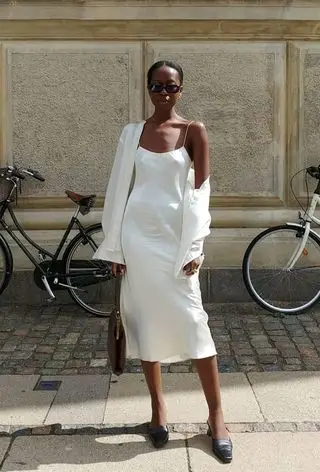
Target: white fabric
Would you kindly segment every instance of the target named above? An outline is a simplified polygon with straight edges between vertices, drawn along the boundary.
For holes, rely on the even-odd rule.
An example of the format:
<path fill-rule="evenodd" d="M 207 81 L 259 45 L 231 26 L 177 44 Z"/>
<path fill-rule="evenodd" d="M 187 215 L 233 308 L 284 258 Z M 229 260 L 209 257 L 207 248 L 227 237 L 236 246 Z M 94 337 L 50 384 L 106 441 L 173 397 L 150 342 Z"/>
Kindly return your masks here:
<path fill-rule="evenodd" d="M 144 125 L 144 121 L 138 124 L 129 124 L 124 127 L 120 136 L 114 161 L 112 170 L 108 184 L 105 198 L 102 219 L 102 224 L 105 238 L 93 257 L 95 259 L 100 259 L 124 264 L 124 260 L 121 245 L 121 229 L 123 216 L 127 200 L 134 167 L 134 160 L 141 133 Z"/>
<path fill-rule="evenodd" d="M 113 167 L 107 189 L 102 219 L 102 224 L 105 238 L 93 257 L 94 258 L 125 264 L 125 260 L 121 244 L 122 223 L 130 188 L 131 179 L 133 175 L 135 156 L 145 121 L 138 123 L 128 124 L 122 131 L 119 141 Z M 185 183 L 182 187 L 182 221 L 181 232 L 179 236 L 179 248 L 173 268 L 174 276 L 185 278 L 183 267 L 189 262 L 202 254 L 204 238 L 210 233 L 210 225 L 211 219 L 209 211 L 210 185 L 208 178 L 199 189 L 194 189 L 194 170 L 188 165 L 189 169 L 185 179 Z"/>
<path fill-rule="evenodd" d="M 121 310 L 127 341 L 127 357 L 166 363 L 176 362 L 192 358 L 203 358 L 215 355 L 216 351 L 207 322 L 209 318 L 203 309 L 199 284 L 198 273 L 188 277 L 176 277 L 177 259 L 194 257 L 201 250 L 202 240 L 200 239 L 206 232 L 203 227 L 202 219 L 197 219 L 197 209 L 199 205 L 208 205 L 203 210 L 209 208 L 204 189 L 207 183 L 198 191 L 193 190 L 187 179 L 190 172 L 191 162 L 185 147 L 166 153 L 154 153 L 140 147 L 135 154 L 135 183 L 127 203 L 122 223 L 121 242 L 124 260 L 126 264 L 126 274 L 122 279 L 121 300 Z M 187 232 L 190 224 L 194 234 L 199 235 L 199 240 L 189 247 L 189 236 Z"/>

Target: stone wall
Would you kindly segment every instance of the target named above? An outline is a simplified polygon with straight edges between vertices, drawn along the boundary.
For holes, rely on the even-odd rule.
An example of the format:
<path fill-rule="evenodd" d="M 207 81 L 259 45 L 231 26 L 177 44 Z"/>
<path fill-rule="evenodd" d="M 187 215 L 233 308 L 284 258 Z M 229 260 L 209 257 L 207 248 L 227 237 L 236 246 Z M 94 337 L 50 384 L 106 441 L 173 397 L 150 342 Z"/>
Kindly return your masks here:
<path fill-rule="evenodd" d="M 62 194 L 67 187 L 80 192 L 97 192 L 99 208 L 86 219 L 88 223 L 100 220 L 103 197 L 120 129 L 126 122 L 143 119 L 151 112 L 146 93 L 145 73 L 153 61 L 162 58 L 172 58 L 179 61 L 185 70 L 186 79 L 181 111 L 187 118 L 203 120 L 207 126 L 211 150 L 213 235 L 206 240 L 207 265 L 214 267 L 239 267 L 244 249 L 254 234 L 271 224 L 294 219 L 297 212 L 296 203 L 289 191 L 289 182 L 292 174 L 307 164 L 319 164 L 320 74 L 320 2 L 315 0 L 303 1 L 258 1 L 100 0 L 76 1 L 2 1 L 0 7 L 0 162 L 31 166 L 42 172 L 48 180 L 43 184 L 29 182 L 23 185 L 23 195 L 19 202 L 19 217 L 40 241 L 48 239 L 47 232 L 58 237 L 70 215 L 72 205 Z M 299 196 L 305 198 L 302 178 L 297 187 Z"/>

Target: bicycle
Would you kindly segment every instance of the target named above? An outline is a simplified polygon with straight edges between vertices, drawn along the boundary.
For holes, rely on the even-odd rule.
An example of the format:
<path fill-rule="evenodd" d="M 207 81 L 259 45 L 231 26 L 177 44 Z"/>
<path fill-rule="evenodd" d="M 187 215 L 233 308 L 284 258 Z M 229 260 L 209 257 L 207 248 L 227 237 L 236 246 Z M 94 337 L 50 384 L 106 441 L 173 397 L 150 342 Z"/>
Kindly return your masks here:
<path fill-rule="evenodd" d="M 94 205 L 96 196 L 93 194 L 84 196 L 67 190 L 66 194 L 77 206 L 61 239 L 55 252 L 51 252 L 38 245 L 25 231 L 17 219 L 12 203 L 15 192 L 17 196 L 18 185 L 28 176 L 42 182 L 46 181 L 38 171 L 30 169 L 24 169 L 13 166 L 8 166 L 0 170 L 0 177 L 4 179 L 9 183 L 5 197 L 0 203 L 0 227 L 10 235 L 34 266 L 34 282 L 41 290 L 46 290 L 49 295 L 48 301 L 56 300 L 55 290 L 67 290 L 76 303 L 88 312 L 98 316 L 108 316 L 107 304 L 104 300 L 108 292 L 107 284 L 112 277 L 111 264 L 105 261 L 91 259 L 103 238 L 102 224 L 94 224 L 85 228 L 78 219 L 79 213 L 83 215 L 88 214 Z M 12 252 L 5 237 L 0 232 L 0 296 L 7 287 L 13 274 L 13 259 Z M 4 217 L 7 210 L 11 217 L 14 229 L 34 248 L 38 251 L 39 263 L 37 260 L 6 222 Z M 75 227 L 79 231 L 66 246 L 68 236 Z"/>
<path fill-rule="evenodd" d="M 306 211 L 293 193 L 304 213 L 299 212 L 299 223 L 288 223 L 268 228 L 256 236 L 249 245 L 245 252 L 242 265 L 243 280 L 248 291 L 254 301 L 267 310 L 273 313 L 294 314 L 302 313 L 316 304 L 320 297 L 320 268 L 319 264 L 320 236 L 311 227 L 311 222 L 320 225 L 320 220 L 314 214 L 317 206 L 320 202 L 320 167 L 311 166 L 296 173 L 291 180 L 291 187 L 292 191 L 292 180 L 299 173 L 305 171 L 305 180 L 307 186 L 307 174 L 318 180 L 317 185 L 310 202 L 308 186 L 307 187 L 308 202 Z"/>

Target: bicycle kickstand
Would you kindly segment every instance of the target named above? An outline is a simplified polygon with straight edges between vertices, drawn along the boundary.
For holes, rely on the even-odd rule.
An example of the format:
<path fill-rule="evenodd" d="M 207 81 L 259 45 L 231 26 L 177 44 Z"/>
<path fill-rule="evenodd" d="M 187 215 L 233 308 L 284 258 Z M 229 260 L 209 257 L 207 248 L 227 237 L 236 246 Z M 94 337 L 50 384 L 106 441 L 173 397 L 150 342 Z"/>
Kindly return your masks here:
<path fill-rule="evenodd" d="M 48 300 L 49 302 L 53 302 L 56 298 L 53 292 L 52 291 L 47 279 L 45 275 L 43 275 L 42 274 L 41 279 L 50 297 Z"/>

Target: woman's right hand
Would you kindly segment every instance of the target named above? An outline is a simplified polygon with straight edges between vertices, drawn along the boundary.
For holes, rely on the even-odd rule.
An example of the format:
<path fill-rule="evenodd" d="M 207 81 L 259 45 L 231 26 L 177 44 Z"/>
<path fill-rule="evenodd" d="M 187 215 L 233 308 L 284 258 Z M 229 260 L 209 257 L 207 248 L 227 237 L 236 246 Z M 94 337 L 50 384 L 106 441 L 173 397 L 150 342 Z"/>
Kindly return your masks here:
<path fill-rule="evenodd" d="M 119 275 L 123 276 L 125 274 L 126 270 L 126 266 L 124 264 L 112 263 L 112 273 L 114 276 Z"/>

